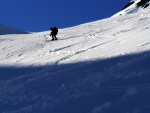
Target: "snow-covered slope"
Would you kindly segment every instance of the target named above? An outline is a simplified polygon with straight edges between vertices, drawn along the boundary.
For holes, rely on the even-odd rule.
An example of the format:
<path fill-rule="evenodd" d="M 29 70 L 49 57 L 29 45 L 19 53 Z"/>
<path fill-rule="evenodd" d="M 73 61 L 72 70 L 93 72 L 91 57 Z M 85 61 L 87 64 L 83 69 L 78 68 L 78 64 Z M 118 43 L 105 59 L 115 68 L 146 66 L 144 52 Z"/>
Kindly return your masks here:
<path fill-rule="evenodd" d="M 42 32 L 24 35 L 23 34 L 17 35 L 4 35 L 0 36 L 0 109 L 0 113 L 148 113 L 150 110 L 150 69 L 149 71 L 150 65 L 150 14 L 146 9 L 145 11 L 122 16 L 116 16 L 102 20 L 84 24 L 69 28 L 63 29 L 59 29 L 58 40 L 56 41 L 47 41 L 52 39 L 49 36 L 49 31 Z"/>
<path fill-rule="evenodd" d="M 143 12 L 147 11 L 148 13 L 150 9 L 150 0 L 133 0 L 131 1 L 126 5 L 125 6 L 122 11 L 121 11 L 114 15 L 114 16 L 118 16 L 127 14 L 131 14 L 137 12 L 135 13 Z"/>
<path fill-rule="evenodd" d="M 28 32 L 23 31 L 13 28 L 0 24 L 0 35 L 14 34 L 28 34 Z"/>

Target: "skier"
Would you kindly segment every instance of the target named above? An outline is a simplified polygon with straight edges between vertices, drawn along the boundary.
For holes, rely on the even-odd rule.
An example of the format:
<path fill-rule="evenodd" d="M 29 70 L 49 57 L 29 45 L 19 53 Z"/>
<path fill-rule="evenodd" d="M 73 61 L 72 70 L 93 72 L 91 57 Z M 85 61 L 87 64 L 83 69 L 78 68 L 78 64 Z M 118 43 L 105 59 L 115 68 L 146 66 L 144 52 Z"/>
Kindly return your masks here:
<path fill-rule="evenodd" d="M 50 36 L 52 36 L 52 42 L 54 40 L 58 40 L 56 36 L 58 32 L 58 29 L 55 27 L 51 27 L 50 29 L 51 31 Z"/>

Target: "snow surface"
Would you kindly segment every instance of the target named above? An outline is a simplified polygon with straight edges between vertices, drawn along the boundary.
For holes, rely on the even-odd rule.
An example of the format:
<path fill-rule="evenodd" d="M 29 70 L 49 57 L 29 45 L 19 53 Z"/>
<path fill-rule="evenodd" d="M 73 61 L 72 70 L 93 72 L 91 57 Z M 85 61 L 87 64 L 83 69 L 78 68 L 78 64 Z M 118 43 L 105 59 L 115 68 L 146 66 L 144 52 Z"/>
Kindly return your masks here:
<path fill-rule="evenodd" d="M 0 24 L 0 35 L 4 35 L 13 34 L 28 34 L 28 32 L 27 32 L 13 28 Z"/>
<path fill-rule="evenodd" d="M 48 41 L 52 38 L 49 36 L 49 31 L 29 34 L 9 35 L 1 35 L 0 38 L 0 107 L 0 113 L 149 113 L 150 109 L 150 33 L 150 14 L 147 10 L 142 12 L 123 15 L 125 16 L 115 16 L 105 19 L 72 27 L 71 28 L 59 29 L 58 40 L 56 41 Z"/>
<path fill-rule="evenodd" d="M 117 16 L 129 14 L 136 13 L 144 13 L 145 11 L 148 12 L 150 11 L 150 6 L 146 8 L 136 5 L 140 2 L 143 1 L 147 1 L 149 2 L 146 2 L 145 6 L 146 4 L 150 4 L 150 3 L 148 0 L 131 0 L 133 1 L 129 1 L 131 2 L 129 3 L 134 2 L 133 4 L 123 10 L 119 12 L 112 16 Z"/>

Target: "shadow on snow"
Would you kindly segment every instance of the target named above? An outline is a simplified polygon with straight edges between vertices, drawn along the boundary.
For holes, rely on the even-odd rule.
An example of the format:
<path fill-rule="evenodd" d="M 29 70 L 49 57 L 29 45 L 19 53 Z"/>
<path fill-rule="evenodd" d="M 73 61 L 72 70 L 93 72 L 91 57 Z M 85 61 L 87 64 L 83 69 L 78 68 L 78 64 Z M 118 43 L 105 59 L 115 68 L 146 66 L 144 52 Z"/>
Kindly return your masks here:
<path fill-rule="evenodd" d="M 28 113 L 64 113 L 114 113 L 124 113 L 129 112 L 146 113 L 150 111 L 150 82 L 149 84 L 150 78 L 150 50 L 145 52 L 130 55 L 120 56 L 113 58 L 101 60 L 81 62 L 77 63 L 57 65 L 52 65 L 40 67 L 26 67 L 22 68 L 12 67 L 0 67 L 0 91 L 5 93 L 0 93 L 1 100 L 0 101 L 0 112 L 8 111 L 6 113 L 15 111 L 15 113 L 23 112 L 23 110 L 28 111 Z"/>

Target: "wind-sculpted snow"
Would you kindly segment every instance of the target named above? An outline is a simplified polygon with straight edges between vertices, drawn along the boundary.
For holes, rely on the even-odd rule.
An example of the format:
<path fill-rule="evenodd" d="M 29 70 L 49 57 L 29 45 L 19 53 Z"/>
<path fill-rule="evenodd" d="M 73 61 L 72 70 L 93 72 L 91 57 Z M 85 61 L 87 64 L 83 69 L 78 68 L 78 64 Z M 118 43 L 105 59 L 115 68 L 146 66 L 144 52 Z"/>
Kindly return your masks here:
<path fill-rule="evenodd" d="M 129 15 L 119 16 L 109 18 L 65 29 L 59 29 L 58 40 L 56 41 L 50 41 L 49 31 L 23 35 L 24 34 L 16 35 L 1 35 L 0 38 L 0 107 L 0 113 L 148 113 L 150 110 L 150 75 L 150 36 L 149 32 L 150 28 L 150 17 L 149 12 L 145 11 Z"/>

